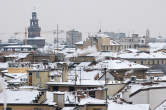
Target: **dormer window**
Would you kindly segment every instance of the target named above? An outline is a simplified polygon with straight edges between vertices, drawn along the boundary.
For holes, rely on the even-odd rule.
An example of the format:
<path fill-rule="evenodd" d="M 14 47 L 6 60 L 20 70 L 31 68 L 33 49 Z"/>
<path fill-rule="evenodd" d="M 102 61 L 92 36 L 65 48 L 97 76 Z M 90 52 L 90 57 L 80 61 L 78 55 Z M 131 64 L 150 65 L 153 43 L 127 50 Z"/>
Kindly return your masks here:
<path fill-rule="evenodd" d="M 54 76 L 50 76 L 50 81 L 54 81 Z"/>

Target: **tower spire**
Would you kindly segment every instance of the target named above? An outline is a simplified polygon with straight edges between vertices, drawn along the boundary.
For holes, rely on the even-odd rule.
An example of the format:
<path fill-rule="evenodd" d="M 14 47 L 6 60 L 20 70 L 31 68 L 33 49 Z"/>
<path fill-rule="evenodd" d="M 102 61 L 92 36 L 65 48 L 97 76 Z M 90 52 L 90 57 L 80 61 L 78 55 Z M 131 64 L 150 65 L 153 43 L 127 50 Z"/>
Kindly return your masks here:
<path fill-rule="evenodd" d="M 150 39 L 150 32 L 148 28 L 146 31 L 145 40 L 146 44 L 148 44 Z"/>
<path fill-rule="evenodd" d="M 102 31 L 101 26 L 101 22 L 99 28 L 99 33 L 103 32 Z"/>
<path fill-rule="evenodd" d="M 148 28 L 146 31 L 146 37 L 149 38 L 150 36 L 150 32 Z"/>

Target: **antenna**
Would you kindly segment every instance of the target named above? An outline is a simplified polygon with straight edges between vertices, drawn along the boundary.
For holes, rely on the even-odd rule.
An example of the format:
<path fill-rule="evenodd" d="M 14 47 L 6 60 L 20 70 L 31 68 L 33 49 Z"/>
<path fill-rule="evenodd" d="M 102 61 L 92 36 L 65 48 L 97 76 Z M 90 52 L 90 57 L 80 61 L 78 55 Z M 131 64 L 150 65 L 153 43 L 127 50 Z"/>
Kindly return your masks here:
<path fill-rule="evenodd" d="M 72 31 L 72 49 L 73 47 L 73 34 L 74 28 Z"/>
<path fill-rule="evenodd" d="M 56 39 L 55 41 L 56 37 L 55 39 L 56 30 L 53 30 L 53 34 L 54 40 L 53 42 L 54 46 L 54 55 L 55 53 L 55 47 Z"/>
<path fill-rule="evenodd" d="M 27 28 L 25 28 L 25 45 L 27 45 L 27 40 L 28 36 L 26 35 L 28 35 L 27 30 Z"/>
<path fill-rule="evenodd" d="M 33 11 L 36 11 L 36 6 L 34 6 L 33 9 Z"/>
<path fill-rule="evenodd" d="M 57 23 L 57 53 L 58 53 L 58 49 L 59 39 L 58 38 L 59 32 L 58 31 L 59 31 L 58 27 L 59 28 Z"/>
<path fill-rule="evenodd" d="M 128 32 L 128 37 L 130 37 L 130 32 Z"/>

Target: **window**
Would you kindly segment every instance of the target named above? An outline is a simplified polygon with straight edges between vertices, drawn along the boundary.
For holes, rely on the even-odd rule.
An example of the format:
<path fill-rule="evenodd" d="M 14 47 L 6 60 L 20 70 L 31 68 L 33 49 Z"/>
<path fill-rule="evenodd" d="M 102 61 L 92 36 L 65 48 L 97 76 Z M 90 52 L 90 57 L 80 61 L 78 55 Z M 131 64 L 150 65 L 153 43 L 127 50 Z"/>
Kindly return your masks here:
<path fill-rule="evenodd" d="M 74 87 L 69 87 L 69 91 L 74 91 Z"/>
<path fill-rule="evenodd" d="M 155 61 L 153 59 L 153 64 L 155 64 Z"/>
<path fill-rule="evenodd" d="M 108 45 L 107 47 L 107 52 L 108 50 Z"/>
<path fill-rule="evenodd" d="M 32 74 L 30 71 L 29 75 L 31 76 Z"/>
<path fill-rule="evenodd" d="M 103 110 L 105 109 L 99 108 L 95 108 L 92 110 Z"/>
<path fill-rule="evenodd" d="M 95 91 L 89 91 L 89 96 L 95 98 Z"/>
<path fill-rule="evenodd" d="M 142 40 L 142 43 L 144 43 L 144 40 Z"/>
<path fill-rule="evenodd" d="M 39 72 L 36 72 L 36 78 L 39 79 Z"/>
<path fill-rule="evenodd" d="M 50 81 L 54 81 L 54 76 L 50 76 Z"/>
<path fill-rule="evenodd" d="M 54 86 L 53 89 L 53 91 L 58 91 L 59 87 L 58 86 Z"/>
<path fill-rule="evenodd" d="M 34 110 L 43 110 L 40 108 L 34 108 Z"/>
<path fill-rule="evenodd" d="M 31 48 L 28 48 L 28 51 L 31 51 Z"/>

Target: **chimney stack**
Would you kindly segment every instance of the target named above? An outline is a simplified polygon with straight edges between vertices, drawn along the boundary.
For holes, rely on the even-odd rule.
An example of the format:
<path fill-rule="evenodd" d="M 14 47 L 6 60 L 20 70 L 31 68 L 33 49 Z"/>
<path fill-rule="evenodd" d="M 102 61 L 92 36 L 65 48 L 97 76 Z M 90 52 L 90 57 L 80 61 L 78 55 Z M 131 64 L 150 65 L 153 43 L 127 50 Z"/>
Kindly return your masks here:
<path fill-rule="evenodd" d="M 63 63 L 62 72 L 62 82 L 68 82 L 68 67 L 67 63 Z"/>
<path fill-rule="evenodd" d="M 65 103 L 64 98 L 64 93 L 58 92 L 60 93 L 54 93 L 53 97 L 54 96 L 53 100 L 54 98 L 54 102 L 59 106 L 57 107 L 63 108 L 64 106 L 64 101 Z"/>

